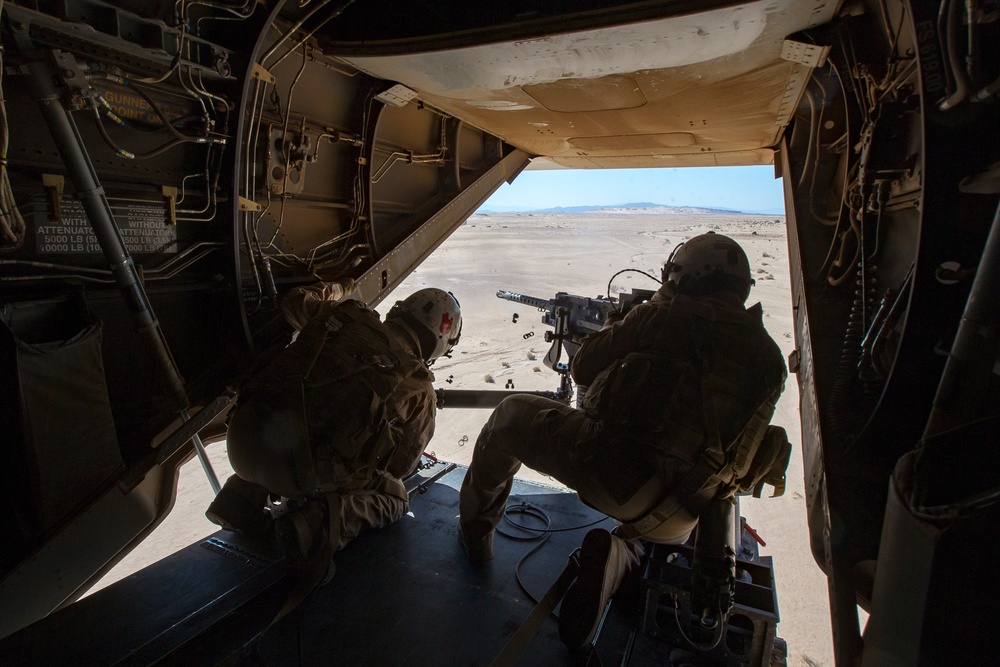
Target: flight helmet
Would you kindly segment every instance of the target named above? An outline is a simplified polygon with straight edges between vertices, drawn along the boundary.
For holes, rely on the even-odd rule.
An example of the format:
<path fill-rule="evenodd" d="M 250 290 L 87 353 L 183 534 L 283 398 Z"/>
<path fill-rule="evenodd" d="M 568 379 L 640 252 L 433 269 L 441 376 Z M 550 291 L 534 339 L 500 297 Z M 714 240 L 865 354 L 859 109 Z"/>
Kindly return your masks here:
<path fill-rule="evenodd" d="M 391 319 L 401 323 L 414 334 L 420 346 L 420 356 L 429 364 L 449 352 L 459 341 L 462 324 L 460 305 L 456 298 L 449 292 L 436 288 L 425 288 L 415 292 L 402 301 L 397 301 L 386 316 L 387 321 Z"/>
<path fill-rule="evenodd" d="M 690 239 L 676 248 L 663 267 L 663 281 L 674 286 L 677 292 L 692 295 L 706 294 L 721 289 L 729 289 L 738 292 L 744 301 L 749 297 L 750 287 L 756 283 L 752 278 L 748 257 L 740 245 L 728 236 L 709 232 Z"/>

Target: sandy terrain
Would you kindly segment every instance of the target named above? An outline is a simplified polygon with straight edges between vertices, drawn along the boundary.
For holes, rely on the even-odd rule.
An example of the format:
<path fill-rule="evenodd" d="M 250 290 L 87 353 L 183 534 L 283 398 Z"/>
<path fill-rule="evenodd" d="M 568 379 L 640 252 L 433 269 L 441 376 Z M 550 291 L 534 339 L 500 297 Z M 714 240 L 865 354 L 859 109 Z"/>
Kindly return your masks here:
<path fill-rule="evenodd" d="M 501 389 L 512 383 L 515 389 L 556 389 L 558 376 L 541 364 L 549 345 L 544 343 L 540 312 L 530 307 L 497 299 L 495 293 L 502 289 L 550 299 L 558 291 L 591 296 L 607 294 L 610 276 L 621 269 L 635 268 L 658 276 L 662 263 L 677 244 L 709 229 L 732 236 L 746 248 L 757 282 L 749 300 L 763 302 L 766 326 L 787 357 L 794 347 L 784 220 L 773 216 L 736 215 L 726 216 L 607 211 L 582 214 L 494 214 L 473 216 L 378 309 L 384 313 L 393 301 L 425 285 L 451 290 L 463 305 L 463 337 L 452 358 L 440 360 L 434 368 L 439 388 Z M 788 490 L 782 498 L 743 499 L 742 513 L 768 544 L 761 552 L 774 557 L 781 619 L 778 632 L 789 644 L 789 666 L 833 665 L 825 579 L 809 553 L 801 456 L 795 451 L 788 473 Z M 202 514 L 212 495 L 198 461 L 191 461 L 182 472 L 177 505 L 161 527 L 103 580 L 105 585 L 214 531 Z M 436 434 L 428 450 L 440 458 L 467 464 L 477 435 L 490 412 L 486 410 L 445 409 L 439 412 Z M 799 433 L 798 394 L 793 375 L 778 406 L 774 422 L 785 427 L 796 445 Z M 651 279 L 630 271 L 613 278 L 612 294 L 657 286 Z M 208 448 L 221 479 L 229 475 L 224 442 Z M 523 476 L 545 479 L 524 469 Z"/>

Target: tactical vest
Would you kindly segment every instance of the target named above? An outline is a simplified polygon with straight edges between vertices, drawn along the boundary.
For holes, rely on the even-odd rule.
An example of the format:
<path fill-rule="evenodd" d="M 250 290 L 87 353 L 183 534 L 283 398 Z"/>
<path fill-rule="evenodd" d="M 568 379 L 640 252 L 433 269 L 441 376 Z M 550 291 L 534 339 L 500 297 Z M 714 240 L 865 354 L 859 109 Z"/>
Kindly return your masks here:
<path fill-rule="evenodd" d="M 582 407 L 589 415 L 628 438 L 651 447 L 665 480 L 678 480 L 697 466 L 731 487 L 748 472 L 770 420 L 784 379 L 784 367 L 776 347 L 763 328 L 759 304 L 747 310 L 720 307 L 710 302 L 679 296 L 674 298 L 650 347 L 630 354 L 598 374 L 585 395 Z"/>
<path fill-rule="evenodd" d="M 421 360 L 394 349 L 377 313 L 356 301 L 341 303 L 330 316 L 311 318 L 293 343 L 281 352 L 240 391 L 240 398 L 230 421 L 229 454 L 235 473 L 280 495 L 294 497 L 322 490 L 347 490 L 350 485 L 378 479 L 374 472 L 383 469 L 395 450 L 398 430 L 387 406 L 392 395 L 406 378 L 423 367 Z"/>

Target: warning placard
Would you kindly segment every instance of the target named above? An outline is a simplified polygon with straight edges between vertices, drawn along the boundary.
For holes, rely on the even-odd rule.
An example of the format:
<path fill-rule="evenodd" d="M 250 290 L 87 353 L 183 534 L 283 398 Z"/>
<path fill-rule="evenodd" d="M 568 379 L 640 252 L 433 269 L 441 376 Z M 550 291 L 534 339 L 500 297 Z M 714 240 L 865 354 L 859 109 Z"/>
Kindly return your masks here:
<path fill-rule="evenodd" d="M 94 234 L 81 203 L 75 200 L 63 199 L 60 220 L 50 220 L 49 206 L 34 201 L 33 212 L 36 223 L 36 249 L 39 254 L 100 254 L 102 250 Z M 131 254 L 177 253 L 176 227 L 167 224 L 166 205 L 138 202 L 128 202 L 110 206 L 126 248 Z"/>
<path fill-rule="evenodd" d="M 172 121 L 176 120 L 190 113 L 190 109 L 186 107 L 167 100 L 161 95 L 154 92 L 149 94 L 157 103 L 158 111 L 142 96 L 123 87 L 117 86 L 109 82 L 102 82 L 94 86 L 117 116 L 127 121 L 134 121 L 150 125 L 162 126 L 164 122 L 160 116 L 160 112 Z"/>

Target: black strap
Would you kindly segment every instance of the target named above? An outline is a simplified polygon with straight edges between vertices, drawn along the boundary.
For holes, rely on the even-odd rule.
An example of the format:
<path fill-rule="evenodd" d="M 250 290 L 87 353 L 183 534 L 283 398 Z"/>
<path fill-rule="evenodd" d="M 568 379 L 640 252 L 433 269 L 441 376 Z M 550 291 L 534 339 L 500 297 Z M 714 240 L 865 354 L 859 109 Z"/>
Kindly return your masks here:
<path fill-rule="evenodd" d="M 534 638 L 546 618 L 565 595 L 570 586 L 576 578 L 579 570 L 579 563 L 574 553 L 558 578 L 528 615 L 492 662 L 490 667 L 511 667 L 516 664 L 521 655 Z"/>

